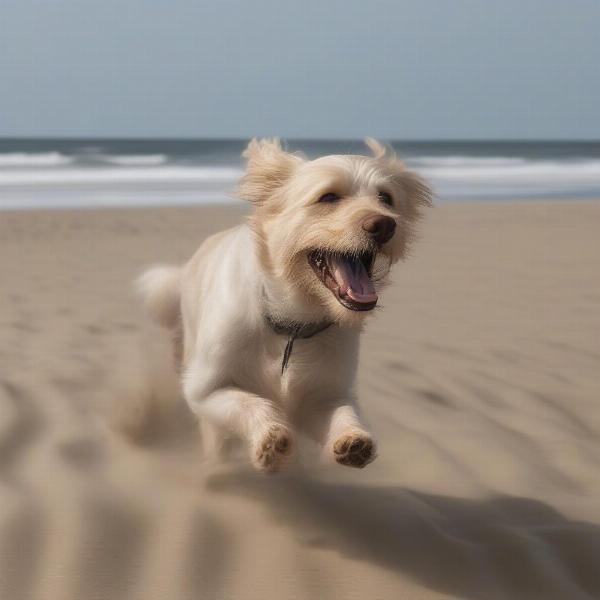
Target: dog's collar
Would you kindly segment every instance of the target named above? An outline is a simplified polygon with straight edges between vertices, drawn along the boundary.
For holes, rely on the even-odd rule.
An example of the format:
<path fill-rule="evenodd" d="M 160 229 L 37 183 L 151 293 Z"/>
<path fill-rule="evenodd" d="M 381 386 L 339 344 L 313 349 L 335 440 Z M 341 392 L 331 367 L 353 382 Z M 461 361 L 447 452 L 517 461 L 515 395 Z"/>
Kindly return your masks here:
<path fill-rule="evenodd" d="M 280 321 L 265 312 L 264 318 L 266 322 L 276 334 L 288 336 L 288 339 L 282 361 L 281 373 L 283 374 L 289 362 L 293 348 L 295 339 L 307 339 L 316 335 L 329 328 L 334 323 L 330 321 L 323 321 L 315 323 L 306 323 L 286 321 Z"/>

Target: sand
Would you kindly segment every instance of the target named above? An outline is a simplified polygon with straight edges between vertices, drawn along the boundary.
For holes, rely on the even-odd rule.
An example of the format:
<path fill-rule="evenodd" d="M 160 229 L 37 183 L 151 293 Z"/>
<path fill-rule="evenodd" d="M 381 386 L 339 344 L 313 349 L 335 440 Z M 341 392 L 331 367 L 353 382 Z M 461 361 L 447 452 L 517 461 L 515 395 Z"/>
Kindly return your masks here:
<path fill-rule="evenodd" d="M 315 464 L 314 450 L 307 447 L 295 472 L 266 478 L 237 463 L 213 468 L 203 463 L 196 428 L 185 412 L 161 413 L 170 383 L 159 350 L 141 354 L 156 334 L 148 332 L 129 283 L 148 262 L 186 259 L 206 234 L 239 221 L 244 209 L 210 208 L 0 213 L 0 596 L 1 600 L 306 599 L 592 599 L 600 596 L 600 202 L 445 204 L 430 211 L 412 258 L 400 267 L 365 335 L 359 377 L 361 403 L 380 443 L 380 458 L 363 472 Z M 138 399 L 155 399 L 157 413 L 147 413 Z M 116 422 L 140 435 L 133 439 L 113 429 Z"/>

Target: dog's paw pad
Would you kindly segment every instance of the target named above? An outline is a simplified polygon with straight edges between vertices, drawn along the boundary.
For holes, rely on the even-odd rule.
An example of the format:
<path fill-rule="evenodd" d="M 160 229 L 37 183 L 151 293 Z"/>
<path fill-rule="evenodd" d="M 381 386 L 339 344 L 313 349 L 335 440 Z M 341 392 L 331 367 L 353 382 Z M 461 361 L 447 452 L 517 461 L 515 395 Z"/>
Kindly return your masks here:
<path fill-rule="evenodd" d="M 291 433 L 286 427 L 279 425 L 273 425 L 267 432 L 258 443 L 255 450 L 254 463 L 258 469 L 270 472 L 276 471 L 288 460 L 293 448 L 293 441 Z"/>
<path fill-rule="evenodd" d="M 335 441 L 333 445 L 333 452 L 336 461 L 343 465 L 358 468 L 362 468 L 371 462 L 376 458 L 376 451 L 375 444 L 371 437 L 367 434 L 353 432 L 342 436 Z"/>

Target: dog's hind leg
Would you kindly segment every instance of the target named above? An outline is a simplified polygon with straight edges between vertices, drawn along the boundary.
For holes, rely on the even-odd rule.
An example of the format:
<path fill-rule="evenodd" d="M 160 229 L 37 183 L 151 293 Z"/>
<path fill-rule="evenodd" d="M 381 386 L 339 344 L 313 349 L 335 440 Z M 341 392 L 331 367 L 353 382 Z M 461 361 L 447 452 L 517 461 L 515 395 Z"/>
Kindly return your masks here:
<path fill-rule="evenodd" d="M 203 453 L 204 458 L 210 463 L 218 463 L 222 461 L 226 458 L 226 446 L 227 436 L 221 427 L 216 426 L 214 423 L 205 418 L 199 417 L 198 422 L 201 436 Z"/>

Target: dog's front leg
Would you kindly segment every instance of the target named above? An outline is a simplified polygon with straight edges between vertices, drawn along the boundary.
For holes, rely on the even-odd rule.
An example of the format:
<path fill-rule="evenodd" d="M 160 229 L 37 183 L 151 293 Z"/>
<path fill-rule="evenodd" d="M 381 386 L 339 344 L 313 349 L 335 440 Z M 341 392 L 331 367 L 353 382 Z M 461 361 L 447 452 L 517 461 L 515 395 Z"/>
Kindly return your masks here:
<path fill-rule="evenodd" d="M 329 421 L 324 446 L 325 452 L 339 463 L 343 465 L 362 469 L 376 458 L 376 445 L 371 435 L 361 422 L 354 405 L 350 403 L 341 403 L 334 406 L 329 416 Z"/>
<path fill-rule="evenodd" d="M 199 397 L 192 393 L 190 398 L 186 393 L 186 398 L 193 412 L 199 417 L 208 421 L 218 434 L 236 434 L 247 442 L 252 462 L 257 469 L 270 472 L 278 470 L 288 461 L 292 453 L 293 439 L 284 414 L 274 403 L 264 398 L 235 387 L 226 387 L 214 391 L 203 397 Z"/>

